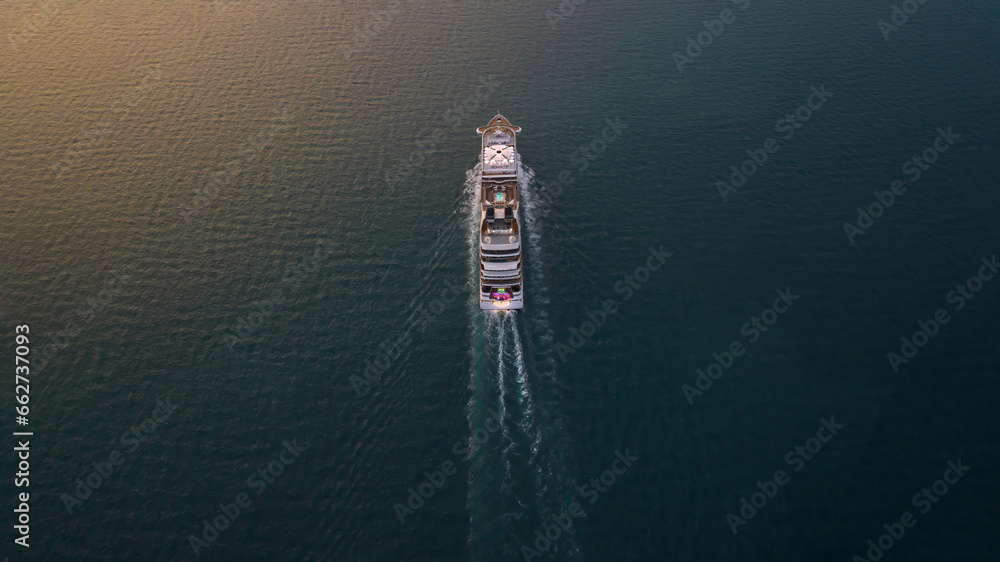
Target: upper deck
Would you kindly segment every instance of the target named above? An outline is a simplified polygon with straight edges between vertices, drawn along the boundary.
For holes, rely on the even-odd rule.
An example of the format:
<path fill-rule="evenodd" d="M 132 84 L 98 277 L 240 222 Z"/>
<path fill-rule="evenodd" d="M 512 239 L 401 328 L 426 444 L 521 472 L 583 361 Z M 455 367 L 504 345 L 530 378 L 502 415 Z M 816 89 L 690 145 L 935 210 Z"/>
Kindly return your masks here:
<path fill-rule="evenodd" d="M 481 206 L 483 211 L 487 211 L 491 208 L 499 206 L 508 208 L 512 211 L 516 211 L 519 206 L 519 198 L 518 185 L 516 180 L 506 179 L 502 180 L 494 179 L 484 179 L 481 183 Z"/>
<path fill-rule="evenodd" d="M 476 130 L 482 137 L 482 154 L 481 159 L 483 177 L 516 177 L 517 169 L 516 134 L 520 132 L 521 128 L 510 123 L 505 117 L 498 113 L 487 126 L 480 127 Z"/>

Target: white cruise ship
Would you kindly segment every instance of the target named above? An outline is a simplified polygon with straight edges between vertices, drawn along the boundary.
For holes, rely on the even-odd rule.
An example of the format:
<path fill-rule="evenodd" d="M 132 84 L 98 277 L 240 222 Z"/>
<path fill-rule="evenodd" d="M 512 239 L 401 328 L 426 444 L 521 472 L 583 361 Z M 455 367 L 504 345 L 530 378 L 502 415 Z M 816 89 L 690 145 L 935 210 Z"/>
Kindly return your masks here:
<path fill-rule="evenodd" d="M 519 209 L 520 198 L 517 176 L 519 158 L 516 149 L 516 135 L 522 128 L 513 125 L 503 116 L 498 113 L 488 125 L 477 129 L 482 138 L 480 196 L 481 203 L 480 254 L 480 309 L 485 310 L 510 310 L 523 308 L 523 288 L 521 240 Z"/>

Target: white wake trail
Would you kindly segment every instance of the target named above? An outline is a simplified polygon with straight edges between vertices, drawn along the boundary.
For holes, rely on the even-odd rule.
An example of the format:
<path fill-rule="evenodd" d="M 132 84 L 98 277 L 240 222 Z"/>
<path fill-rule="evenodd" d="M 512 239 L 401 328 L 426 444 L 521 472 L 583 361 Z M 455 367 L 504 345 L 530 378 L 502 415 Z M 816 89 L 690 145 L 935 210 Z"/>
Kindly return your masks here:
<path fill-rule="evenodd" d="M 538 204 L 533 185 L 534 172 L 522 164 L 517 171 L 522 204 L 525 310 L 498 313 L 481 311 L 479 307 L 479 234 L 481 165 L 467 172 L 464 193 L 464 210 L 468 218 L 469 282 L 473 288 L 469 308 L 473 330 L 470 338 L 472 363 L 470 376 L 469 427 L 472 432 L 483 426 L 490 405 L 497 403 L 500 418 L 499 445 L 487 442 L 479 452 L 474 446 L 474 460 L 469 472 L 468 508 L 472 530 L 469 545 L 473 560 L 501 544 L 518 549 L 503 536 L 525 531 L 505 522 L 543 520 L 552 514 L 566 510 L 573 490 L 566 487 L 568 445 L 557 416 L 559 382 L 550 351 L 554 340 L 548 317 L 548 290 L 544 283 L 541 218 L 548 212 Z M 555 552 L 579 553 L 577 538 L 575 532 L 566 534 Z"/>
<path fill-rule="evenodd" d="M 527 370 L 525 366 L 523 349 L 519 332 L 516 328 L 513 330 L 515 362 L 517 370 L 517 377 L 519 401 L 524 408 L 525 415 L 520 426 L 523 432 L 532 438 L 530 461 L 534 464 L 540 441 L 540 435 L 537 430 L 533 431 L 532 424 L 534 417 L 534 411 L 533 401 L 528 381 Z"/>
<path fill-rule="evenodd" d="M 533 339 L 540 348 L 532 354 L 534 371 L 544 379 L 545 391 L 536 402 L 531 393 L 532 381 L 528 379 L 528 370 L 525 366 L 525 355 L 519 333 L 515 331 L 516 362 L 519 374 L 518 378 L 526 403 L 526 411 L 538 411 L 530 417 L 531 437 L 530 465 L 535 468 L 535 485 L 536 497 L 543 516 L 566 509 L 574 492 L 573 486 L 566 483 L 570 447 L 566 435 L 558 419 L 559 387 L 561 383 L 558 376 L 556 363 L 551 352 L 555 334 L 550 325 L 547 309 L 549 304 L 548 288 L 543 281 L 544 275 L 542 244 L 543 234 L 542 221 L 552 210 L 543 206 L 535 191 L 534 171 L 522 164 L 518 170 L 518 180 L 524 206 L 524 220 L 530 243 L 526 245 L 528 271 L 532 279 L 532 305 L 525 318 L 525 328 L 530 328 L 524 337 Z M 566 535 L 565 552 L 573 555 L 581 552 L 575 531 Z M 542 381 L 535 380 L 534 385 L 541 390 Z"/>

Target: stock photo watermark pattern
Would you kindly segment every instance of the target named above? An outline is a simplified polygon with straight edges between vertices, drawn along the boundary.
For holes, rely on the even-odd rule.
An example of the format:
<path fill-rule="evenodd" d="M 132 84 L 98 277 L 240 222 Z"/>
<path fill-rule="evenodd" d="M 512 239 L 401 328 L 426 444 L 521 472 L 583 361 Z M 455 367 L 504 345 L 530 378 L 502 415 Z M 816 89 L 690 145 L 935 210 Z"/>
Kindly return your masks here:
<path fill-rule="evenodd" d="M 31 16 L 23 21 L 17 33 L 13 34 L 8 37 L 8 43 L 12 52 L 16 54 L 26 47 L 33 36 L 41 29 L 47 26 L 59 13 L 65 0 L 44 0 L 38 4 L 38 8 Z"/>
<path fill-rule="evenodd" d="M 122 0 L 27 0 L 3 6 L 0 167 L 5 177 L 0 232 L 3 313 L 19 331 L 4 349 L 25 382 L 9 452 L 15 489 L 5 505 L 15 522 L 8 549 L 30 559 L 505 560 L 831 560 L 990 559 L 1000 544 L 990 533 L 1000 451 L 990 433 L 997 358 L 997 165 L 995 7 L 992 3 L 891 0 L 865 3 L 651 2 L 434 3 L 421 0 L 278 2 L 231 0 L 144 4 Z M 516 307 L 485 280 L 509 279 L 516 271 Z M 504 138 L 502 114 L 525 127 Z M 481 312 L 483 294 L 504 310 Z"/>
<path fill-rule="evenodd" d="M 423 472 L 424 480 L 414 487 L 407 489 L 408 495 L 405 503 L 399 502 L 393 504 L 392 509 L 401 525 L 405 523 L 407 517 L 415 514 L 423 508 L 428 501 L 432 499 L 437 492 L 443 489 L 449 477 L 456 475 L 458 471 L 456 461 L 449 459 L 441 463 L 437 470 Z M 481 427 L 477 427 L 468 440 L 455 442 L 451 450 L 456 456 L 458 461 L 467 462 L 471 460 L 476 449 L 487 444 L 500 429 L 503 422 L 500 415 L 493 409 L 488 409 L 489 416 Z"/>
<path fill-rule="evenodd" d="M 773 478 L 764 482 L 756 481 L 757 491 L 751 493 L 749 501 L 745 496 L 740 497 L 740 507 L 736 513 L 731 512 L 726 514 L 725 519 L 734 535 L 738 534 L 740 526 L 746 526 L 778 493 L 786 485 L 791 481 L 790 474 L 783 470 L 778 470 L 773 473 Z M 824 445 L 832 440 L 845 425 L 835 422 L 834 416 L 819 419 L 821 425 L 816 432 L 816 436 L 807 439 L 804 445 L 797 445 L 786 454 L 784 458 L 785 463 L 791 468 L 793 473 L 798 473 L 821 451 Z"/>
<path fill-rule="evenodd" d="M 421 304 L 412 311 L 405 325 L 399 332 L 380 343 L 375 354 L 366 359 L 361 375 L 351 375 L 349 380 L 358 397 L 362 396 L 370 390 L 391 367 L 400 356 L 414 341 L 411 332 L 415 331 L 422 335 L 444 312 L 449 304 L 454 303 L 461 293 L 461 289 L 450 280 L 446 280 L 443 287 L 438 288 L 437 296 L 425 304 Z"/>
<path fill-rule="evenodd" d="M 554 6 L 547 9 L 545 13 L 545 17 L 550 26 L 553 31 L 557 31 L 561 23 L 575 14 L 577 7 L 587 2 L 584 0 L 552 0 L 551 5 Z"/>
<path fill-rule="evenodd" d="M 194 217 L 207 208 L 208 204 L 219 197 L 223 190 L 233 185 L 241 173 L 257 160 L 264 149 L 271 144 L 276 134 L 287 129 L 290 121 L 295 116 L 289 114 L 287 105 L 283 105 L 275 111 L 268 124 L 262 126 L 257 134 L 249 137 L 242 145 L 239 151 L 239 157 L 222 165 L 222 169 L 212 173 L 207 186 L 196 189 L 188 204 L 180 204 L 180 214 L 186 223 L 191 223 Z"/>
<path fill-rule="evenodd" d="M 394 169 L 386 172 L 385 177 L 391 193 L 395 192 L 396 185 L 412 175 L 427 162 L 429 158 L 440 150 L 440 144 L 448 135 L 463 132 L 463 127 L 468 125 L 467 121 L 487 100 L 496 95 L 502 83 L 492 75 L 478 75 L 478 83 L 471 94 L 440 115 L 441 125 L 421 131 L 414 139 L 415 148 L 407 156 L 397 158 Z"/>
<path fill-rule="evenodd" d="M 609 298 L 602 301 L 600 309 L 594 310 L 586 309 L 587 319 L 581 322 L 579 327 L 570 327 L 569 336 L 563 341 L 556 342 L 554 349 L 561 362 L 565 362 L 568 358 L 580 349 L 597 333 L 598 329 L 604 326 L 608 319 L 618 313 L 619 307 L 617 299 Z M 636 267 L 632 274 L 625 274 L 622 280 L 617 281 L 614 286 L 615 293 L 621 296 L 621 303 L 628 302 L 651 278 L 653 273 L 660 270 L 666 262 L 673 254 L 665 251 L 662 245 L 658 249 L 650 245 L 648 251 L 648 256 L 642 265 Z"/>
<path fill-rule="evenodd" d="M 200 555 L 201 551 L 208 548 L 219 538 L 221 533 L 234 524 L 243 511 L 251 507 L 254 497 L 259 497 L 283 474 L 287 467 L 295 463 L 309 447 L 298 444 L 295 439 L 282 442 L 282 448 L 273 460 L 258 469 L 245 480 L 245 488 L 255 491 L 253 497 L 246 491 L 238 492 L 231 503 L 219 503 L 218 509 L 219 513 L 203 520 L 200 536 L 188 533 L 186 540 L 196 558 Z"/>
<path fill-rule="evenodd" d="M 714 41 L 723 34 L 727 25 L 733 24 L 736 20 L 736 15 L 730 8 L 724 8 L 717 18 L 701 22 L 705 30 L 701 31 L 693 38 L 687 36 L 687 48 L 682 52 L 674 52 L 672 56 L 679 73 L 683 73 L 684 66 L 695 62 Z M 750 0 L 728 0 L 733 4 L 737 6 L 742 13 L 750 6 Z"/>
<path fill-rule="evenodd" d="M 908 188 L 902 180 L 893 180 L 889 186 L 889 190 L 872 192 L 875 199 L 867 208 L 857 207 L 858 216 L 854 224 L 843 222 L 843 228 L 849 243 L 854 246 L 856 236 L 865 234 L 874 226 L 875 220 L 883 216 L 893 205 L 897 198 L 905 194 Z M 953 132 L 952 127 L 948 125 L 947 129 L 941 128 L 937 129 L 938 135 L 929 147 L 924 149 L 920 155 L 915 155 L 902 164 L 901 170 L 904 175 L 908 176 L 911 185 L 916 183 L 921 177 L 940 157 L 944 153 L 948 151 L 957 140 L 961 139 L 961 135 Z"/>
<path fill-rule="evenodd" d="M 617 483 L 619 477 L 625 475 L 640 458 L 629 453 L 629 449 L 625 449 L 624 453 L 619 450 L 614 451 L 615 458 L 610 467 L 575 489 L 581 499 L 574 498 L 565 511 L 549 516 L 543 523 L 542 527 L 536 530 L 532 543 L 520 545 L 520 551 L 525 562 L 529 562 L 533 559 L 543 557 L 563 535 L 571 530 L 575 519 L 584 519 L 587 515 L 580 500 L 586 499 L 588 505 L 593 505 Z"/>
<path fill-rule="evenodd" d="M 702 24 L 705 29 L 697 33 L 694 37 L 688 36 L 686 48 L 682 51 L 673 51 L 672 56 L 679 73 L 683 73 L 685 65 L 693 64 L 714 41 L 722 35 L 728 25 L 734 24 L 737 15 L 730 8 L 724 8 L 716 18 L 703 21 Z M 877 26 L 885 41 L 889 41 L 891 33 L 897 31 L 909 21 L 909 17 L 915 15 L 921 6 L 929 0 L 905 0 L 902 5 L 894 4 L 888 21 L 881 19 L 877 20 Z M 563 0 L 558 7 L 558 11 L 551 9 L 545 13 L 554 31 L 560 22 L 572 15 L 577 5 L 582 4 L 585 0 Z M 750 6 L 750 0 L 730 0 L 742 13 Z"/>
<path fill-rule="evenodd" d="M 910 511 L 905 511 L 900 514 L 898 521 L 883 524 L 882 529 L 886 532 L 875 539 L 869 539 L 865 544 L 869 547 L 865 552 L 865 556 L 856 555 L 852 556 L 852 562 L 878 562 L 906 534 L 907 530 L 914 527 L 917 521 L 916 516 Z M 914 508 L 918 508 L 921 515 L 925 515 L 949 492 L 949 487 L 958 483 L 971 467 L 964 465 L 960 457 L 956 460 L 949 460 L 941 479 L 935 481 L 928 487 L 923 488 L 912 496 L 911 503 Z"/>
<path fill-rule="evenodd" d="M 621 121 L 620 117 L 605 118 L 606 126 L 602 128 L 601 133 L 580 147 L 570 155 L 570 165 L 577 171 L 582 173 L 586 170 L 606 152 L 608 148 L 622 138 L 629 126 Z M 570 188 L 577 179 L 570 168 L 566 168 L 555 174 L 556 181 L 551 182 L 539 181 L 538 203 L 542 209 L 551 210 L 557 198 L 561 196 L 565 188 Z"/>
<path fill-rule="evenodd" d="M 142 445 L 150 441 L 161 425 L 168 421 L 178 406 L 172 403 L 170 397 L 156 400 L 156 406 L 147 418 L 124 431 L 121 435 L 119 441 L 126 450 L 115 449 L 85 467 L 85 474 L 76 480 L 77 485 L 72 494 L 62 493 L 60 497 L 68 513 L 72 515 L 75 509 L 79 511 L 96 490 L 100 489 L 105 483 L 109 482 L 117 467 L 124 465 L 129 457 L 137 452 Z"/>
<path fill-rule="evenodd" d="M 918 328 L 910 337 L 900 336 L 901 345 L 898 354 L 894 351 L 887 353 L 887 359 L 894 373 L 899 373 L 901 365 L 908 364 L 930 340 L 940 332 L 944 325 L 948 324 L 952 319 L 946 308 L 938 308 L 929 320 L 920 319 L 916 323 Z M 946 302 L 952 305 L 953 312 L 958 312 L 964 309 L 984 287 L 986 283 L 1000 272 L 996 254 L 988 258 L 984 255 L 980 260 L 982 264 L 978 269 L 975 274 L 962 283 L 956 284 L 955 288 L 945 295 Z"/>
<path fill-rule="evenodd" d="M 304 257 L 300 262 L 286 268 L 281 279 L 282 288 L 273 289 L 268 297 L 254 302 L 251 306 L 251 311 L 238 317 L 236 322 L 222 338 L 224 344 L 231 353 L 235 352 L 236 347 L 244 343 L 287 302 L 288 294 L 296 294 L 303 286 L 303 282 L 318 271 L 333 255 L 334 249 L 338 244 L 325 239 L 319 239 L 313 253 Z"/>
<path fill-rule="evenodd" d="M 165 76 L 158 63 L 142 78 L 139 84 L 135 86 L 127 93 L 115 100 L 110 107 L 108 113 L 104 115 L 94 128 L 87 132 L 84 140 L 75 141 L 62 160 L 52 165 L 51 169 L 55 171 L 55 178 L 61 179 L 81 162 L 86 157 L 98 149 L 113 132 L 116 124 L 122 122 L 148 95 L 153 86 L 152 82 Z"/>
<path fill-rule="evenodd" d="M 888 22 L 881 19 L 878 20 L 877 25 L 885 41 L 888 42 L 890 38 L 890 33 L 898 31 L 902 27 L 909 21 L 909 17 L 915 15 L 919 10 L 922 5 L 926 4 L 930 0 L 904 0 L 901 5 L 893 3 L 892 7 L 892 11 Z"/>
<path fill-rule="evenodd" d="M 721 353 L 713 353 L 713 362 L 705 369 L 696 369 L 696 375 L 694 385 L 684 384 L 680 388 L 690 406 L 694 405 L 694 396 L 701 396 L 712 387 L 715 381 L 720 379 L 726 371 L 734 365 L 736 359 L 745 354 L 748 347 L 739 338 L 732 341 Z M 740 333 L 748 338 L 748 344 L 755 344 L 777 321 L 780 315 L 788 311 L 801 296 L 792 293 L 791 287 L 775 290 L 776 297 L 773 301 L 771 307 L 764 309 L 759 316 L 754 316 L 741 326 Z"/>
<path fill-rule="evenodd" d="M 102 310 L 111 305 L 117 295 L 127 286 L 134 282 L 133 275 L 116 270 L 111 273 L 111 279 L 106 282 L 105 288 L 92 297 L 88 297 L 75 308 L 76 319 L 67 321 L 63 329 L 56 333 L 54 337 L 49 335 L 46 343 L 36 353 L 34 370 L 36 374 L 42 372 L 51 361 L 58 357 L 60 352 L 71 344 L 98 315 Z"/>
<path fill-rule="evenodd" d="M 719 180 L 714 184 L 724 202 L 728 201 L 729 194 L 736 192 L 767 163 L 770 155 L 778 152 L 782 147 L 778 140 L 769 136 L 763 143 L 763 148 L 747 149 L 746 154 L 750 157 L 741 163 L 739 167 L 735 165 L 730 166 L 731 173 L 728 181 Z M 800 129 L 812 118 L 813 113 L 821 109 L 833 95 L 823 83 L 818 89 L 814 86 L 810 87 L 811 92 L 805 103 L 777 120 L 775 124 L 775 132 L 784 134 L 781 138 L 785 141 L 792 139 L 796 133 L 796 129 Z"/>

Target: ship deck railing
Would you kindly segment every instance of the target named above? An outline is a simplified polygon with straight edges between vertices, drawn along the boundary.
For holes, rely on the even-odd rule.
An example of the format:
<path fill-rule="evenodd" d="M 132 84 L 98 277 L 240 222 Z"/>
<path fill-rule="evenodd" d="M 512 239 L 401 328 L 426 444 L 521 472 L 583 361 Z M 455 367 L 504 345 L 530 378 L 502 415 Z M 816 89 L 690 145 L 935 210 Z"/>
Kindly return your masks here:
<path fill-rule="evenodd" d="M 501 219 L 494 219 L 487 216 L 483 221 L 481 230 L 481 234 L 485 235 L 496 234 L 519 234 L 519 228 L 516 220 L 512 217 Z"/>

